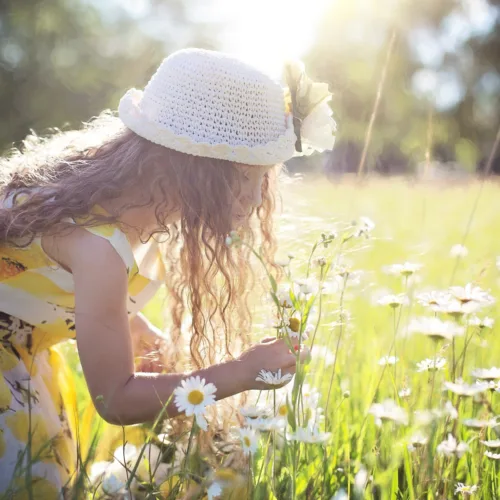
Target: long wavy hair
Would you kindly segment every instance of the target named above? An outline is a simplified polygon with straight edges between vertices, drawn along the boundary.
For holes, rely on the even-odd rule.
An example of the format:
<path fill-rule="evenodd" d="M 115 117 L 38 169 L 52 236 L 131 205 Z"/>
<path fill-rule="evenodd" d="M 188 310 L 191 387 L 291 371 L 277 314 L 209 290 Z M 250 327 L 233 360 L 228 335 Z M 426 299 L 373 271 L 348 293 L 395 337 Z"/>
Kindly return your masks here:
<path fill-rule="evenodd" d="M 188 155 L 151 143 L 123 126 L 118 118 L 108 111 L 103 113 L 85 125 L 83 129 L 63 132 L 56 130 L 46 137 L 28 136 L 20 149 L 14 149 L 0 161 L 0 199 L 10 199 L 14 202 L 0 207 L 0 245 L 28 246 L 36 236 L 64 231 L 64 218 L 81 218 L 78 224 L 88 226 L 118 222 L 119 213 L 112 215 L 92 214 L 92 208 L 103 202 L 123 197 L 123 193 L 140 192 L 140 196 L 131 198 L 121 211 L 140 206 L 155 206 L 158 230 L 145 236 L 144 242 L 150 238 L 161 239 L 160 245 L 167 271 L 168 306 L 170 311 L 172 348 L 167 359 L 167 369 L 175 369 L 187 364 L 200 368 L 219 361 L 218 355 L 233 356 L 233 350 L 243 350 L 249 343 L 251 320 L 248 298 L 256 279 L 249 265 L 249 249 L 228 247 L 225 241 L 231 227 L 231 208 L 239 188 L 239 174 L 232 162 Z M 241 237 L 252 245 L 258 239 L 266 259 L 272 264 L 275 247 L 272 222 L 277 167 L 265 175 L 262 187 L 262 203 L 252 214 L 249 222 L 242 230 Z M 176 224 L 166 223 L 173 209 L 182 215 Z M 159 191 L 163 198 L 158 204 L 153 195 Z M 190 331 L 189 346 L 185 341 L 186 331 Z M 22 203 L 15 202 L 22 195 Z"/>

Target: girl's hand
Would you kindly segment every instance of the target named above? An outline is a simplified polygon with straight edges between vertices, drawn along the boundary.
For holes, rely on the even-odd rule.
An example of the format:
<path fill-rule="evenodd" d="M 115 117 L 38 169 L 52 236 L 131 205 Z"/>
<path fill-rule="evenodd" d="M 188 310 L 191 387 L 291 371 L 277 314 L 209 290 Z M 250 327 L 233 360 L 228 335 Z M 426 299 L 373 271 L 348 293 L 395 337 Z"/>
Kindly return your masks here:
<path fill-rule="evenodd" d="M 131 331 L 134 354 L 136 362 L 136 371 L 148 373 L 161 373 L 164 368 L 164 353 L 167 340 L 160 330 L 150 323 L 143 315 L 139 313 L 131 321 Z"/>
<path fill-rule="evenodd" d="M 270 385 L 256 381 L 256 380 L 261 369 L 275 373 L 281 368 L 281 377 L 288 373 L 293 375 L 296 371 L 298 344 L 295 340 L 291 350 L 284 339 L 277 339 L 274 337 L 269 337 L 264 339 L 259 343 L 252 346 L 238 358 L 246 375 L 248 389 L 265 390 L 274 389 L 287 385 L 285 383 L 278 386 Z M 306 345 L 301 345 L 300 352 L 298 357 L 303 364 L 310 352 Z"/>

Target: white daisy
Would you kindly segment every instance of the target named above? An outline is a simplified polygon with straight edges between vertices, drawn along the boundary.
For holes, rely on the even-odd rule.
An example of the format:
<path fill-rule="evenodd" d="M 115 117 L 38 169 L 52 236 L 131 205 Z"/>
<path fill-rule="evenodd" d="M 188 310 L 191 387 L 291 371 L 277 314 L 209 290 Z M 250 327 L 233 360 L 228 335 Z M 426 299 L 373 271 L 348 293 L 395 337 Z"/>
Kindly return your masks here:
<path fill-rule="evenodd" d="M 487 451 L 483 454 L 487 457 L 494 460 L 500 460 L 500 453 L 498 454 L 493 453 L 488 451 Z"/>
<path fill-rule="evenodd" d="M 447 381 L 444 382 L 443 386 L 444 390 L 448 390 L 456 394 L 463 396 L 473 396 L 482 392 L 488 389 L 484 385 L 475 383 L 470 385 L 463 382 L 464 381 L 457 380 L 455 383 Z"/>
<path fill-rule="evenodd" d="M 417 363 L 417 372 L 422 372 L 427 371 L 431 372 L 436 371 L 443 370 L 446 363 L 446 359 L 441 357 L 435 358 L 428 358 L 421 361 Z"/>
<path fill-rule="evenodd" d="M 293 378 L 292 374 L 288 373 L 282 376 L 280 368 L 276 373 L 262 369 L 259 373 L 258 378 L 257 376 L 256 381 L 262 382 L 267 385 L 276 386 L 280 386 L 289 382 Z"/>
<path fill-rule="evenodd" d="M 484 290 L 479 287 L 472 284 L 468 283 L 465 287 L 457 286 L 450 287 L 450 293 L 459 301 L 464 304 L 472 302 L 475 302 L 482 305 L 492 305 L 495 301 L 494 297 Z"/>
<path fill-rule="evenodd" d="M 174 390 L 174 401 L 179 412 L 185 412 L 186 416 L 190 416 L 194 415 L 197 423 L 203 430 L 207 430 L 207 423 L 204 417 L 205 410 L 208 405 L 215 403 L 215 396 L 216 388 L 214 384 L 210 383 L 206 384 L 205 380 L 197 376 L 182 380 L 181 385 Z"/>
<path fill-rule="evenodd" d="M 300 279 L 293 281 L 296 286 L 298 294 L 303 294 L 301 295 L 307 296 L 314 293 L 317 293 L 319 289 L 319 285 L 317 281 L 312 278 L 306 279 Z"/>
<path fill-rule="evenodd" d="M 500 379 L 500 368 L 494 367 L 487 369 L 476 369 L 472 370 L 471 375 L 476 378 L 478 379 L 490 381 Z"/>
<path fill-rule="evenodd" d="M 212 500 L 218 497 L 222 494 L 222 487 L 220 483 L 216 481 L 214 481 L 208 489 L 207 492 L 208 500 Z"/>
<path fill-rule="evenodd" d="M 123 493 L 125 487 L 127 483 L 127 475 L 128 473 L 126 468 L 118 462 L 114 461 L 107 468 L 103 475 L 102 480 L 101 486 L 104 492 L 109 495 L 115 495 Z"/>
<path fill-rule="evenodd" d="M 399 397 L 404 399 L 410 397 L 411 393 L 411 388 L 402 388 L 398 393 Z"/>
<path fill-rule="evenodd" d="M 378 362 L 378 363 L 380 366 L 391 365 L 395 365 L 399 360 L 399 358 L 394 356 L 383 356 Z"/>
<path fill-rule="evenodd" d="M 402 264 L 394 264 L 383 268 L 384 272 L 389 274 L 400 275 L 404 277 L 407 277 L 412 275 L 421 269 L 423 265 L 415 263 L 406 262 Z"/>
<path fill-rule="evenodd" d="M 443 306 L 449 301 L 451 296 L 449 292 L 445 291 L 432 291 L 420 293 L 416 296 L 417 302 L 421 304 L 422 306 L 431 308 L 431 310 L 435 310 L 436 307 Z"/>
<path fill-rule="evenodd" d="M 448 434 L 447 440 L 440 443 L 437 447 L 437 453 L 443 454 L 447 456 L 451 456 L 455 455 L 459 458 L 466 452 L 468 451 L 469 447 L 467 443 L 463 442 L 457 442 L 456 438 L 452 434 Z"/>
<path fill-rule="evenodd" d="M 469 318 L 469 325 L 478 327 L 481 329 L 487 328 L 492 329 L 494 325 L 494 321 L 493 319 L 488 317 L 480 318 L 476 316 L 473 316 Z"/>
<path fill-rule="evenodd" d="M 460 493 L 464 496 L 468 495 L 472 495 L 477 492 L 478 488 L 478 486 L 477 485 L 473 485 L 469 486 L 459 482 L 456 486 L 455 493 L 456 494 Z"/>
<path fill-rule="evenodd" d="M 451 248 L 449 253 L 450 257 L 454 258 L 459 257 L 466 257 L 468 254 L 468 250 L 464 245 L 460 244 L 456 244 L 451 247 Z"/>
<path fill-rule="evenodd" d="M 260 431 L 282 431 L 286 426 L 286 420 L 281 417 L 274 417 L 272 418 L 260 418 L 249 420 L 247 420 L 247 423 L 252 429 Z"/>
<path fill-rule="evenodd" d="M 451 401 L 446 401 L 445 406 L 442 412 L 444 416 L 448 416 L 452 419 L 454 420 L 458 418 L 458 412 L 456 408 L 453 405 Z"/>
<path fill-rule="evenodd" d="M 408 441 L 408 445 L 407 446 L 409 451 L 415 451 L 415 449 L 419 448 L 426 445 L 428 442 L 428 437 L 424 435 L 424 434 L 420 432 L 416 432 L 416 433 L 412 435 Z"/>
<path fill-rule="evenodd" d="M 463 425 L 467 427 L 476 429 L 493 428 L 499 426 L 500 424 L 497 420 L 493 419 L 488 420 L 484 420 L 473 418 L 469 418 L 471 419 L 464 419 L 462 422 Z"/>
<path fill-rule="evenodd" d="M 363 235 L 368 238 L 370 234 L 373 230 L 375 228 L 375 224 L 372 220 L 365 216 L 361 216 L 358 221 L 353 222 L 353 225 L 357 227 L 353 235 L 356 237 L 360 237 Z"/>
<path fill-rule="evenodd" d="M 483 306 L 481 303 L 470 301 L 472 302 L 462 302 L 453 297 L 446 303 L 435 307 L 432 309 L 436 312 L 442 313 L 450 315 L 453 319 L 459 319 L 467 315 L 478 312 Z"/>
<path fill-rule="evenodd" d="M 463 335 L 465 331 L 464 327 L 460 326 L 453 322 L 449 321 L 443 321 L 435 317 L 420 317 L 412 320 L 409 325 L 408 330 L 411 333 L 418 333 L 429 337 L 435 340 L 441 340 L 443 339 L 450 340 L 454 337 Z"/>
<path fill-rule="evenodd" d="M 335 360 L 335 356 L 331 350 L 327 346 L 319 345 L 315 344 L 311 349 L 311 355 L 313 359 L 319 358 L 323 358 L 324 367 L 328 367 L 334 364 Z"/>
<path fill-rule="evenodd" d="M 281 307 L 287 308 L 291 308 L 293 307 L 293 303 L 290 295 L 291 289 L 288 285 L 284 287 L 280 287 L 277 292 L 276 295 L 278 302 L 279 303 Z"/>
<path fill-rule="evenodd" d="M 387 305 L 392 308 L 396 308 L 400 306 L 409 304 L 409 300 L 407 296 L 403 294 L 396 295 L 392 294 L 388 294 L 378 299 L 377 303 L 380 305 Z"/>
<path fill-rule="evenodd" d="M 239 409 L 242 416 L 250 420 L 260 418 L 265 418 L 269 417 L 272 413 L 271 409 L 269 407 L 262 405 L 253 405 L 251 406 L 243 407 Z"/>
<path fill-rule="evenodd" d="M 384 420 L 390 420 L 400 424 L 408 425 L 408 416 L 406 410 L 398 406 L 393 400 L 388 399 L 381 403 L 376 403 L 372 405 L 368 411 L 368 413 L 373 414 L 377 425 L 380 426 Z"/>
<path fill-rule="evenodd" d="M 247 455 L 252 454 L 256 452 L 258 448 L 258 433 L 253 429 L 248 427 L 239 429 L 240 437 L 242 443 L 244 454 Z"/>
<path fill-rule="evenodd" d="M 331 436 L 331 432 L 321 432 L 317 427 L 313 426 L 306 427 L 297 427 L 296 431 L 287 435 L 289 440 L 294 441 L 311 444 L 324 443 L 328 441 Z"/>
<path fill-rule="evenodd" d="M 133 460 L 137 458 L 139 451 L 136 446 L 131 444 L 127 443 L 123 446 L 121 446 L 116 449 L 113 455 L 114 460 L 122 465 L 126 465 L 130 464 Z"/>
<path fill-rule="evenodd" d="M 495 440 L 479 441 L 487 447 L 490 448 L 500 448 L 500 439 L 497 439 Z"/>

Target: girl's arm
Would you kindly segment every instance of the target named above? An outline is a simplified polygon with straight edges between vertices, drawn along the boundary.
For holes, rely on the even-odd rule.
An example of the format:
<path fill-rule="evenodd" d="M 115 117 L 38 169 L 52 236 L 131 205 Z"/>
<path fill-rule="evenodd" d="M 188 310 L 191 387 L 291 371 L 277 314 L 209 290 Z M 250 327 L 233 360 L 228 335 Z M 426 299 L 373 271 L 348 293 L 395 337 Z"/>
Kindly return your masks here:
<path fill-rule="evenodd" d="M 254 381 L 260 369 L 276 371 L 281 368 L 285 374 L 295 372 L 296 358 L 283 341 L 272 340 L 254 346 L 243 354 L 240 358 L 189 373 L 154 374 L 148 373 L 135 373 L 130 328 L 126 305 L 128 297 L 126 266 L 109 242 L 77 227 L 71 234 L 59 237 L 56 245 L 57 251 L 51 252 L 73 273 L 75 286 L 76 338 L 83 372 L 93 401 L 99 414 L 110 423 L 125 425 L 154 420 L 183 378 L 197 374 L 217 386 L 216 399 L 222 399 L 249 389 L 263 389 L 270 388 Z M 178 414 L 172 398 L 167 410 L 167 416 L 171 417 Z M 302 359 L 308 354 L 304 351 Z"/>

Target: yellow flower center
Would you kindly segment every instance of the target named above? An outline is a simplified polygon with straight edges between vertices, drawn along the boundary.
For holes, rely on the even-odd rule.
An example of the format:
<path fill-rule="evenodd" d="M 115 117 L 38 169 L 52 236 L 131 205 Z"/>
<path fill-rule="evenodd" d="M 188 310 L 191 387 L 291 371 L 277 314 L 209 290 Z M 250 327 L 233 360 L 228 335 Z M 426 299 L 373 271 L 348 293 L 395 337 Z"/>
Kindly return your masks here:
<path fill-rule="evenodd" d="M 243 441 L 245 445 L 245 446 L 250 447 L 251 443 L 249 438 L 246 435 L 243 439 Z"/>
<path fill-rule="evenodd" d="M 194 405 L 198 405 L 203 402 L 204 398 L 204 393 L 198 390 L 194 390 L 189 393 L 187 400 L 188 398 L 189 403 Z"/>
<path fill-rule="evenodd" d="M 278 410 L 278 414 L 281 416 L 286 416 L 288 412 L 287 406 L 285 405 L 281 405 Z"/>
<path fill-rule="evenodd" d="M 294 332 L 299 332 L 300 328 L 300 320 L 297 318 L 290 318 L 289 323 L 289 328 Z"/>

